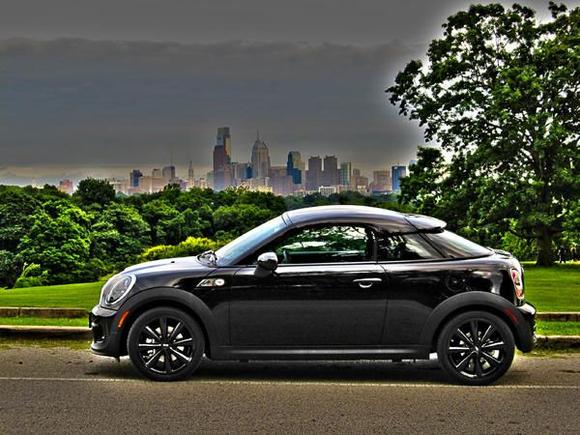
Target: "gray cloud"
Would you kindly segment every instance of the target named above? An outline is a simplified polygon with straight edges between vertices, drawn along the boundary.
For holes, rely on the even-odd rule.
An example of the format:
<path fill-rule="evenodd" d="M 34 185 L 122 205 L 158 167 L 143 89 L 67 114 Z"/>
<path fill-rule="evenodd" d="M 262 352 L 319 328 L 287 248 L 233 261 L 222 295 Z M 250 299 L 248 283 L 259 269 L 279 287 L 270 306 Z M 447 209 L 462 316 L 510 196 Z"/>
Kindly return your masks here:
<path fill-rule="evenodd" d="M 336 154 L 343 160 L 351 160 L 369 168 L 409 160 L 422 139 L 417 126 L 399 117 L 387 101 L 384 90 L 404 63 L 422 53 L 424 46 L 412 46 L 398 42 L 371 46 L 329 44 L 228 42 L 207 44 L 96 41 L 77 39 L 42 41 L 27 39 L 11 39 L 0 42 L 0 156 L 0 163 L 6 166 L 60 164 L 96 165 L 119 164 L 146 164 L 169 161 L 171 153 L 178 162 L 192 158 L 198 166 L 209 166 L 216 128 L 224 124 L 232 127 L 234 158 L 248 160 L 256 128 L 260 128 L 271 147 L 274 161 L 282 163 L 288 149 L 297 149 L 306 154 Z"/>

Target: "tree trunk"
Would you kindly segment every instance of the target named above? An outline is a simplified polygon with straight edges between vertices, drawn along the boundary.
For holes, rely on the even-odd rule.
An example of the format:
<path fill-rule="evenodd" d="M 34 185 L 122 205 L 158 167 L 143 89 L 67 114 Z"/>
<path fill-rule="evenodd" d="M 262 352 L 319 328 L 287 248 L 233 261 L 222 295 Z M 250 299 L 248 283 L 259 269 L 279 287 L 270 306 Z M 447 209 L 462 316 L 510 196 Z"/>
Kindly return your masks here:
<path fill-rule="evenodd" d="M 547 228 L 543 228 L 538 231 L 537 242 L 537 258 L 536 265 L 541 266 L 552 266 L 554 263 L 554 255 L 552 246 L 552 242 L 553 238 L 551 233 Z"/>

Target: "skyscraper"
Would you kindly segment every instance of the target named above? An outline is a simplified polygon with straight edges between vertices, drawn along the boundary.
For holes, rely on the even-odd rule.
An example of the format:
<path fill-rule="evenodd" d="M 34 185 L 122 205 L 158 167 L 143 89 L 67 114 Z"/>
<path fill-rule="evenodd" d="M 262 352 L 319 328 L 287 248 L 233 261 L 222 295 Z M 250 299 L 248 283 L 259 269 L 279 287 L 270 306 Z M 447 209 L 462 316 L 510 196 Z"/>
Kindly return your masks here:
<path fill-rule="evenodd" d="M 352 170 L 352 166 L 351 162 L 344 162 L 340 164 L 339 177 L 339 184 L 345 186 L 349 186 L 351 183 Z"/>
<path fill-rule="evenodd" d="M 216 145 L 225 147 L 224 148 L 225 153 L 231 161 L 231 142 L 230 127 L 220 127 L 217 131 L 217 136 Z"/>
<path fill-rule="evenodd" d="M 129 177 L 129 187 L 131 187 L 135 188 L 139 187 L 140 180 L 143 176 L 143 173 L 138 169 L 134 169 L 130 172 Z"/>
<path fill-rule="evenodd" d="M 229 127 L 219 127 L 217 133 L 216 144 L 213 153 L 213 188 L 216 190 L 222 190 L 233 184 L 232 169 L 230 164 L 231 162 L 231 139 Z"/>
<path fill-rule="evenodd" d="M 175 180 L 176 178 L 175 166 L 171 165 L 162 168 L 162 176 L 167 182 L 171 182 Z"/>
<path fill-rule="evenodd" d="M 392 191 L 395 192 L 400 192 L 400 188 L 401 178 L 405 177 L 406 175 L 406 167 L 404 166 L 392 166 Z"/>
<path fill-rule="evenodd" d="M 313 156 L 308 159 L 308 170 L 306 176 L 306 190 L 317 190 L 321 184 L 322 172 L 322 159 L 318 156 Z"/>
<path fill-rule="evenodd" d="M 378 170 L 373 172 L 373 180 L 370 187 L 371 192 L 376 193 L 380 193 L 384 194 L 391 189 L 391 178 L 389 170 Z"/>
<path fill-rule="evenodd" d="M 287 174 L 291 176 L 294 184 L 302 184 L 302 175 L 304 168 L 304 164 L 301 158 L 300 152 L 296 151 L 291 151 L 288 153 L 287 166 Z"/>
<path fill-rule="evenodd" d="M 251 162 L 252 166 L 252 178 L 257 179 L 263 179 L 269 177 L 269 173 L 271 164 L 270 159 L 268 147 L 264 141 L 260 139 L 259 133 L 258 131 L 256 140 L 254 143 L 252 150 Z"/>
<path fill-rule="evenodd" d="M 322 180 L 322 184 L 326 186 L 334 186 L 338 184 L 338 162 L 336 156 L 325 156 L 324 161 L 324 166 Z"/>

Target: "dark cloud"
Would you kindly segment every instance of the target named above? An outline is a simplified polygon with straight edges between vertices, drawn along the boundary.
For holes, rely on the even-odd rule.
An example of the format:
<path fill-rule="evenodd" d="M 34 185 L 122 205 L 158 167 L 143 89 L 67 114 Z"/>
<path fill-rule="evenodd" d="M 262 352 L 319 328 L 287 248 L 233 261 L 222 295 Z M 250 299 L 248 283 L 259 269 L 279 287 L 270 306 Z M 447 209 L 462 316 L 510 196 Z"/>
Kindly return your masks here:
<path fill-rule="evenodd" d="M 395 42 L 374 46 L 292 43 L 242 43 L 188 44 L 149 42 L 117 42 L 64 39 L 49 41 L 10 39 L 0 43 L 0 58 L 4 59 L 0 72 L 0 148 L 3 165 L 36 164 L 141 164 L 167 161 L 172 152 L 176 160 L 193 159 L 199 167 L 209 165 L 216 127 L 228 124 L 232 129 L 235 158 L 247 161 L 256 128 L 260 128 L 271 147 L 274 161 L 282 162 L 288 149 L 298 149 L 306 154 L 331 153 L 367 166 L 403 162 L 411 158 L 421 138 L 416 126 L 399 117 L 388 104 L 384 90 L 405 62 L 421 53 L 424 48 Z"/>

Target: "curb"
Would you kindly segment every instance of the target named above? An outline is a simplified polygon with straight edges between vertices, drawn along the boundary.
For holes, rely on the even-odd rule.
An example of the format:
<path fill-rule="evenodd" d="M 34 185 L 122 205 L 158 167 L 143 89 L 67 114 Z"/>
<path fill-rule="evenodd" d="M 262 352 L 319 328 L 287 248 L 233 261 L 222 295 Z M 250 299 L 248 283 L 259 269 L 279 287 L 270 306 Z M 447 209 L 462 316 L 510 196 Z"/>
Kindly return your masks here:
<path fill-rule="evenodd" d="M 0 325 L 0 337 L 21 338 L 54 339 L 92 339 L 92 334 L 91 329 L 87 327 L 49 326 L 34 326 L 12 325 Z"/>
<path fill-rule="evenodd" d="M 567 336 L 563 335 L 552 335 L 548 336 L 544 335 L 538 335 L 537 338 L 536 345 L 535 345 L 537 349 L 580 349 L 580 336 L 576 335 L 571 335 Z"/>
<path fill-rule="evenodd" d="M 580 312 L 540 312 L 536 314 L 536 320 L 545 321 L 558 321 L 563 322 L 567 321 L 574 322 L 580 322 Z"/>
<path fill-rule="evenodd" d="M 62 308 L 28 307 L 0 307 L 0 317 L 30 317 L 53 318 L 87 318 L 89 313 L 87 310 L 80 308 Z"/>

